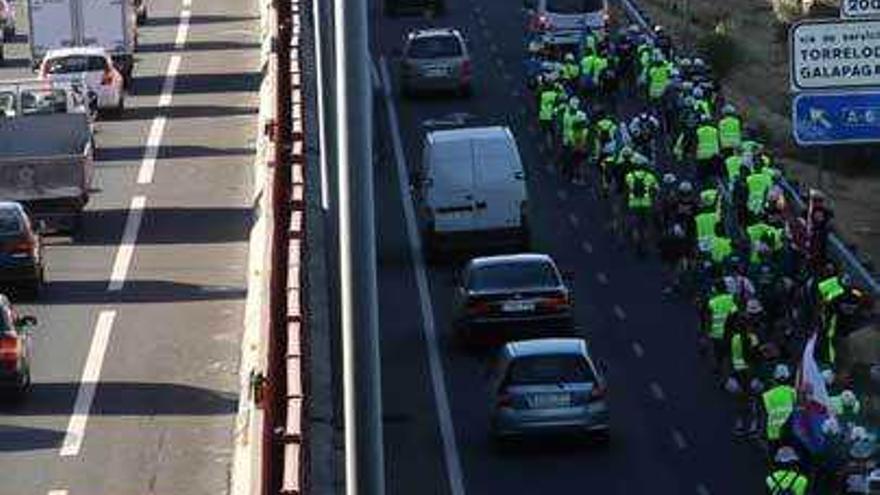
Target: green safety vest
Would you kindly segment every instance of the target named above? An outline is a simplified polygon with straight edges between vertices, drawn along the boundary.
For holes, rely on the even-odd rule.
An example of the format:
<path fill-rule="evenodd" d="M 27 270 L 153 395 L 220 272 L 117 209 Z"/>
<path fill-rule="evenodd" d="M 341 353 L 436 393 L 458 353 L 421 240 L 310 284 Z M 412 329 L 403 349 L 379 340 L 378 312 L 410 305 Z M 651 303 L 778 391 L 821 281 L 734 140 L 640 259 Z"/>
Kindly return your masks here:
<path fill-rule="evenodd" d="M 551 121 L 553 117 L 555 104 L 559 94 L 553 89 L 547 89 L 541 92 L 540 99 L 539 120 L 543 122 L 547 122 Z"/>
<path fill-rule="evenodd" d="M 721 119 L 718 124 L 719 132 L 719 139 L 721 148 L 726 150 L 730 149 L 734 149 L 740 145 L 742 140 L 742 135 L 741 122 L 739 118 L 735 116 L 728 116 Z"/>
<path fill-rule="evenodd" d="M 703 99 L 698 99 L 694 105 L 694 109 L 699 113 L 706 117 L 710 118 L 714 115 L 711 108 L 711 104 L 708 101 Z"/>
<path fill-rule="evenodd" d="M 707 212 L 696 215 L 695 220 L 697 239 L 699 241 L 713 239 L 716 235 L 716 230 L 717 226 L 720 221 L 720 217 L 717 212 Z"/>
<path fill-rule="evenodd" d="M 771 226 L 762 222 L 748 226 L 746 231 L 752 245 L 750 260 L 753 263 L 757 263 L 760 261 L 758 252 L 756 248 L 757 243 L 767 234 L 771 235 L 772 241 L 768 247 L 773 251 L 778 251 L 782 246 L 782 230 Z"/>
<path fill-rule="evenodd" d="M 597 136 L 609 136 L 612 140 L 617 132 L 617 127 L 613 120 L 606 117 L 596 123 L 596 129 L 597 139 L 595 139 L 595 154 L 599 155 L 602 151 L 600 147 L 603 144 Z"/>
<path fill-rule="evenodd" d="M 653 193 L 657 186 L 657 182 L 653 174 L 643 170 L 636 170 L 627 174 L 625 179 L 629 191 L 628 206 L 633 209 L 642 209 L 651 207 L 653 199 Z M 644 194 L 638 197 L 633 190 L 635 182 L 637 178 L 641 178 L 644 185 Z"/>
<path fill-rule="evenodd" d="M 749 369 L 748 363 L 746 362 L 744 344 L 741 333 L 732 334 L 730 345 L 732 366 L 735 371 L 745 371 Z M 759 342 L 757 336 L 753 333 L 748 333 L 748 344 L 753 347 L 758 345 Z"/>
<path fill-rule="evenodd" d="M 803 475 L 793 470 L 779 469 L 767 475 L 765 482 L 770 495 L 777 495 L 782 493 L 787 490 L 797 495 L 805 495 L 808 487 L 808 479 Z"/>
<path fill-rule="evenodd" d="M 718 131 L 713 125 L 702 125 L 697 130 L 697 143 L 696 160 L 702 160 L 709 159 L 717 156 L 720 152 L 718 137 Z"/>
<path fill-rule="evenodd" d="M 842 285 L 841 285 L 839 277 L 836 276 L 825 279 L 818 284 L 818 289 L 823 303 L 828 304 L 844 293 L 845 291 Z"/>
<path fill-rule="evenodd" d="M 594 83 L 598 84 L 602 72 L 608 68 L 609 62 L 607 58 L 599 55 L 590 55 L 583 60 L 581 65 L 582 75 L 585 76 L 589 76 Z"/>
<path fill-rule="evenodd" d="M 742 156 L 738 155 L 732 155 L 725 160 L 725 165 L 728 181 L 732 183 L 739 178 L 743 164 Z"/>
<path fill-rule="evenodd" d="M 779 440 L 781 433 L 783 427 L 793 412 L 796 400 L 796 391 L 792 386 L 786 385 L 777 385 L 762 394 L 763 404 L 767 415 L 766 428 L 767 439 L 772 441 Z"/>
<path fill-rule="evenodd" d="M 572 80 L 577 78 L 579 73 L 579 68 L 576 62 L 565 62 L 562 67 L 561 74 L 562 78 L 568 80 Z"/>
<path fill-rule="evenodd" d="M 702 206 L 709 204 L 714 205 L 718 205 L 718 199 L 719 193 L 717 189 L 713 188 L 701 191 L 700 195 L 701 205 Z"/>
<path fill-rule="evenodd" d="M 671 68 L 669 64 L 665 63 L 658 66 L 651 67 L 648 72 L 648 88 L 649 98 L 653 100 L 660 99 L 668 87 L 671 73 Z"/>
<path fill-rule="evenodd" d="M 711 240 L 711 258 L 714 263 L 719 264 L 723 262 L 733 254 L 733 247 L 731 239 L 724 237 L 713 237 Z"/>
<path fill-rule="evenodd" d="M 708 331 L 710 338 L 717 340 L 723 339 L 726 323 L 729 316 L 739 310 L 732 295 L 726 292 L 712 297 L 709 301 L 708 306 L 711 317 L 711 323 Z"/>
<path fill-rule="evenodd" d="M 766 174 L 759 172 L 748 175 L 746 181 L 748 192 L 747 208 L 753 213 L 758 214 L 764 212 L 764 204 L 766 195 L 772 184 L 772 178 Z"/>
<path fill-rule="evenodd" d="M 831 408 L 835 415 L 840 416 L 847 416 L 852 417 L 857 416 L 860 412 L 861 406 L 858 400 L 851 406 L 845 406 L 841 395 L 837 395 L 829 397 L 829 401 Z"/>

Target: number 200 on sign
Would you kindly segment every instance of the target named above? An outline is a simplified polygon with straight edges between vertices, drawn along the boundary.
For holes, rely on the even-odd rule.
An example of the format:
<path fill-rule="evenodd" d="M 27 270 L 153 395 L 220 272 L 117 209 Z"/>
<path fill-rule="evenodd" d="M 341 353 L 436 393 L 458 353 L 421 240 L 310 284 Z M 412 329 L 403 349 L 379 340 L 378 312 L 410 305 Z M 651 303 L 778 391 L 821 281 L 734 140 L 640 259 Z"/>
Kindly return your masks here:
<path fill-rule="evenodd" d="M 843 0 L 843 10 L 845 16 L 872 15 L 880 15 L 880 0 Z"/>

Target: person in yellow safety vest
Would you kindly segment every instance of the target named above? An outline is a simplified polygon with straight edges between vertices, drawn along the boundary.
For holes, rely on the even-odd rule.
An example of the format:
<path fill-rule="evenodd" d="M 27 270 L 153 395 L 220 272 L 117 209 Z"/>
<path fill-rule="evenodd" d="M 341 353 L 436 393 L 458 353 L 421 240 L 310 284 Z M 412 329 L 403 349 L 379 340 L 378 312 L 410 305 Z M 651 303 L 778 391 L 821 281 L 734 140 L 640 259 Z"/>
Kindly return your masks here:
<path fill-rule="evenodd" d="M 727 157 L 724 162 L 726 181 L 730 189 L 742 173 L 743 163 L 743 157 L 741 153 L 735 152 Z"/>
<path fill-rule="evenodd" d="M 625 181 L 627 187 L 628 199 L 627 206 L 632 211 L 636 211 L 643 213 L 650 211 L 656 193 L 659 188 L 658 181 L 652 172 L 645 168 L 640 167 L 633 170 L 626 174 Z"/>
<path fill-rule="evenodd" d="M 700 212 L 694 217 L 697 246 L 698 250 L 705 252 L 710 251 L 712 246 L 712 239 L 718 235 L 718 227 L 720 223 L 720 216 L 717 210 L 713 207 L 701 208 Z"/>
<path fill-rule="evenodd" d="M 720 147 L 719 143 L 718 130 L 709 119 L 704 117 L 696 132 L 697 138 L 696 158 L 697 164 L 697 172 L 698 182 L 702 185 L 708 185 L 712 177 L 717 174 L 718 161 L 720 157 Z"/>
<path fill-rule="evenodd" d="M 703 318 L 706 334 L 712 345 L 713 359 L 716 370 L 720 369 L 720 364 L 724 361 L 726 354 L 724 343 L 729 318 L 738 311 L 738 307 L 732 294 L 728 293 L 724 280 L 720 279 L 715 282 L 714 292 L 707 302 Z"/>
<path fill-rule="evenodd" d="M 555 74 L 547 74 L 540 85 L 539 98 L 539 109 L 538 114 L 540 126 L 548 141 L 548 145 L 552 145 L 553 123 L 553 119 L 557 103 L 563 96 L 561 89 L 555 82 L 556 79 Z"/>
<path fill-rule="evenodd" d="M 598 89 L 600 84 L 602 75 L 609 67 L 610 63 L 608 57 L 601 53 L 597 52 L 582 59 L 581 68 L 581 76 L 588 81 L 587 87 L 593 90 Z"/>
<path fill-rule="evenodd" d="M 757 222 L 747 227 L 746 230 L 750 243 L 750 262 L 755 265 L 761 261 L 759 252 L 760 250 L 760 245 L 765 244 L 772 254 L 778 252 L 783 246 L 783 229 L 774 227 L 764 222 Z"/>
<path fill-rule="evenodd" d="M 561 72 L 562 79 L 566 82 L 572 85 L 576 82 L 580 71 L 578 65 L 575 60 L 574 54 L 569 52 L 565 54 Z"/>
<path fill-rule="evenodd" d="M 779 449 L 776 454 L 774 460 L 775 465 L 773 469 L 767 476 L 765 480 L 768 495 L 807 495 L 809 486 L 809 479 L 799 471 L 797 464 L 799 459 L 794 449 L 786 446 Z"/>
<path fill-rule="evenodd" d="M 861 405 L 859 400 L 851 389 L 845 389 L 838 395 L 834 395 L 829 398 L 832 411 L 842 424 L 849 424 L 853 425 L 857 423 L 861 412 Z"/>
<path fill-rule="evenodd" d="M 820 314 L 823 331 L 820 335 L 821 339 L 818 346 L 819 350 L 820 361 L 824 362 L 830 365 L 834 365 L 836 360 L 835 342 L 838 319 L 838 314 L 835 302 L 845 293 L 846 289 L 845 285 L 849 285 L 848 276 L 845 284 L 840 277 L 834 275 L 824 279 L 818 283 L 818 287 L 820 302 Z"/>
<path fill-rule="evenodd" d="M 693 91 L 693 108 L 701 118 L 712 120 L 714 113 L 711 103 L 706 99 L 704 90 L 700 87 L 696 87 Z"/>
<path fill-rule="evenodd" d="M 730 238 L 721 236 L 716 236 L 711 239 L 710 252 L 711 261 L 716 267 L 723 266 L 725 262 L 733 256 L 733 242 Z"/>
<path fill-rule="evenodd" d="M 714 208 L 716 212 L 721 213 L 721 203 L 719 200 L 720 194 L 717 188 L 710 187 L 702 190 L 700 193 L 700 199 L 701 209 L 705 209 Z"/>
<path fill-rule="evenodd" d="M 773 180 L 768 174 L 764 173 L 762 167 L 758 167 L 749 174 L 746 179 L 746 184 L 748 192 L 747 206 L 748 212 L 756 218 L 760 218 L 764 212 L 767 195 L 772 185 Z"/>
<path fill-rule="evenodd" d="M 664 95 L 669 86 L 673 65 L 664 59 L 661 53 L 657 50 L 654 58 L 647 72 L 648 82 L 648 99 L 651 104 L 657 104 Z"/>
<path fill-rule="evenodd" d="M 606 115 L 602 110 L 596 112 L 596 116 L 597 120 L 593 130 L 593 148 L 592 153 L 597 159 L 603 155 L 613 155 L 617 147 L 618 124 Z"/>
<path fill-rule="evenodd" d="M 729 349 L 729 357 L 728 382 L 734 379 L 736 383 L 729 383 L 728 390 L 736 396 L 736 416 L 734 428 L 734 434 L 744 434 L 748 421 L 749 427 L 752 431 L 757 431 L 757 421 L 749 407 L 749 393 L 751 389 L 752 377 L 752 371 L 751 367 L 755 362 L 758 356 L 760 342 L 757 335 L 751 331 L 748 325 L 740 323 L 733 325 L 728 339 Z"/>
<path fill-rule="evenodd" d="M 797 390 L 789 384 L 791 374 L 788 367 L 783 364 L 778 364 L 774 370 L 773 375 L 774 386 L 762 394 L 762 404 L 765 417 L 765 431 L 766 439 L 771 447 L 776 448 L 787 435 L 786 428 L 795 409 L 797 398 Z"/>
<path fill-rule="evenodd" d="M 654 47 L 653 43 L 648 39 L 638 46 L 636 52 L 639 72 L 638 73 L 638 85 L 644 84 L 647 76 L 647 70 L 653 57 Z"/>
<path fill-rule="evenodd" d="M 572 146 L 573 150 L 570 162 L 567 167 L 568 173 L 567 177 L 575 183 L 580 184 L 581 182 L 583 167 L 587 157 L 588 151 L 590 132 L 586 113 L 578 110 L 572 123 Z"/>
<path fill-rule="evenodd" d="M 722 109 L 723 116 L 718 123 L 720 148 L 722 152 L 725 156 L 732 156 L 740 146 L 742 141 L 742 122 L 733 105 L 727 104 Z"/>

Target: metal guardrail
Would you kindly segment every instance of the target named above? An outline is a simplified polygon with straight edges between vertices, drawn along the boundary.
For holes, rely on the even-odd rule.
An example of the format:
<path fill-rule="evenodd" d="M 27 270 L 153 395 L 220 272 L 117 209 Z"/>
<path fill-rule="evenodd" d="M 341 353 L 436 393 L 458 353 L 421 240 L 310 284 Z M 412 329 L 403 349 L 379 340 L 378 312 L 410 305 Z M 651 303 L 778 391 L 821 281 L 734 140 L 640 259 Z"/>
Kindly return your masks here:
<path fill-rule="evenodd" d="M 855 254 L 850 251 L 839 236 L 832 233 L 829 237 L 830 255 L 845 267 L 846 271 L 852 276 L 855 283 L 863 288 L 872 292 L 875 297 L 880 297 L 880 282 L 877 275 L 868 270 Z M 641 27 L 645 32 L 650 33 L 654 25 L 646 13 L 642 10 L 631 0 L 617 0 L 618 4 L 622 7 L 628 17 Z M 781 186 L 788 197 L 787 199 L 797 206 L 801 213 L 806 207 L 797 188 L 783 178 Z"/>

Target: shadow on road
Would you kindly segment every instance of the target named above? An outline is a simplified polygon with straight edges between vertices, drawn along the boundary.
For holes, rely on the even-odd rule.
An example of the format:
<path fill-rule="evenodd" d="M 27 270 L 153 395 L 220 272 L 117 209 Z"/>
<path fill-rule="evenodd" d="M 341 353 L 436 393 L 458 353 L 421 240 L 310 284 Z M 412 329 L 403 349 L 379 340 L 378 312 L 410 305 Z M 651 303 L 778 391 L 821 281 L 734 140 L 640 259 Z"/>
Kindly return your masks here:
<path fill-rule="evenodd" d="M 205 24 L 229 23 L 236 22 L 256 21 L 260 18 L 249 16 L 232 16 L 220 15 L 205 14 L 201 15 L 191 15 L 188 23 L 192 25 Z M 161 17 L 151 17 L 146 20 L 143 26 L 177 26 L 180 22 L 180 17 L 176 16 L 165 16 Z"/>
<path fill-rule="evenodd" d="M 176 145 L 163 145 L 158 149 L 157 159 L 199 158 L 225 156 L 250 156 L 256 152 L 251 148 L 219 148 L 206 146 Z M 139 146 L 131 146 L 127 147 L 100 147 L 96 149 L 95 153 L 97 162 L 116 161 L 140 161 L 144 156 L 146 148 Z"/>
<path fill-rule="evenodd" d="M 0 425 L 0 452 L 19 452 L 36 450 L 51 449 L 59 447 L 63 440 L 65 433 L 60 431 L 47 429 L 4 425 Z M 0 410 L 5 410 L 7 406 L 0 406 Z"/>
<path fill-rule="evenodd" d="M 137 241 L 138 245 L 151 244 L 211 244 L 235 242 L 247 241 L 253 220 L 252 210 L 247 207 L 191 207 L 150 208 L 148 203 L 145 211 Z M 105 210 L 87 210 L 84 214 L 81 228 L 71 242 L 75 245 L 115 245 L 119 243 L 128 214 L 127 209 L 109 209 Z"/>
<path fill-rule="evenodd" d="M 233 414 L 237 406 L 237 395 L 193 386 L 169 383 L 109 382 L 99 382 L 90 415 L 151 416 L 159 415 L 198 416 L 221 415 Z M 34 383 L 28 395 L 21 402 L 0 404 L 0 414 L 22 416 L 51 416 L 55 415 L 68 416 L 72 411 L 79 385 L 75 382 L 58 382 L 56 383 Z M 3 432 L 4 427 L 0 427 L 0 451 L 5 447 Z M 28 433 L 13 431 L 9 432 L 13 440 Z M 45 435 L 44 443 L 56 438 Z"/>
<path fill-rule="evenodd" d="M 139 44 L 137 48 L 138 53 L 149 53 L 178 52 L 182 51 L 186 52 L 209 51 L 240 50 L 256 50 L 260 48 L 260 43 L 256 42 L 230 41 L 217 40 L 215 41 L 187 41 L 184 45 L 182 49 L 178 49 L 174 43 L 159 43 Z"/>
<path fill-rule="evenodd" d="M 255 92 L 259 90 L 261 79 L 261 72 L 241 72 L 239 73 L 209 74 L 188 74 L 178 75 L 175 82 L 174 94 L 226 93 L 239 92 Z M 165 79 L 164 74 L 154 76 L 144 76 L 135 78 L 131 92 L 136 95 L 157 95 L 161 94 Z"/>
<path fill-rule="evenodd" d="M 108 280 L 47 281 L 42 294 L 35 302 L 41 305 L 114 304 L 134 304 L 225 300 L 241 300 L 246 298 L 246 287 L 207 285 L 199 285 L 160 280 L 140 280 L 134 279 L 125 281 L 124 289 L 120 291 L 107 291 Z"/>
<path fill-rule="evenodd" d="M 157 116 L 165 116 L 170 119 L 205 118 L 226 117 L 246 115 L 255 115 L 259 112 L 257 107 L 241 106 L 197 105 L 175 105 L 164 107 L 145 106 L 141 107 L 128 107 L 120 116 L 114 116 L 113 121 L 150 120 Z"/>

